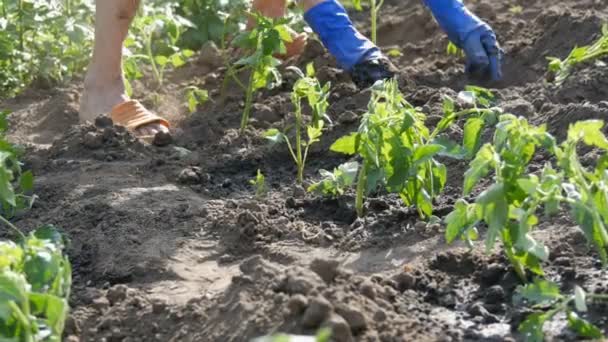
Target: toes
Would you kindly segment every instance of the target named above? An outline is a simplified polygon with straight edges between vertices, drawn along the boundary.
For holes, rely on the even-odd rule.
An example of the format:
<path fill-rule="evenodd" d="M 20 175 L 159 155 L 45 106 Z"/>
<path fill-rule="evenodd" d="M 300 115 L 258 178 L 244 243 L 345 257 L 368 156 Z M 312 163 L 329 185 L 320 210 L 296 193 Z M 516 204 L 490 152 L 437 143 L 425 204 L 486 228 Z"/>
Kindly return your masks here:
<path fill-rule="evenodd" d="M 160 124 L 154 123 L 155 124 L 151 124 L 140 127 L 135 130 L 135 135 L 139 137 L 148 136 L 155 136 L 158 132 L 168 133 L 169 129 L 165 126 Z"/>

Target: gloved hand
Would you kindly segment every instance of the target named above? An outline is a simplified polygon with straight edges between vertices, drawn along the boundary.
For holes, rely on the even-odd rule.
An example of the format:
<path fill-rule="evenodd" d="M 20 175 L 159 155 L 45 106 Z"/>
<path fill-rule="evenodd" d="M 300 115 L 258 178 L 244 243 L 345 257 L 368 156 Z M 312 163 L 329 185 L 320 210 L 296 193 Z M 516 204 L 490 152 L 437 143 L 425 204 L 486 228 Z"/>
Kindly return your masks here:
<path fill-rule="evenodd" d="M 489 77 L 496 81 L 502 78 L 501 64 L 502 62 L 502 51 L 499 46 L 492 28 L 467 9 L 460 0 L 423 0 L 439 24 L 447 34 L 449 39 L 457 46 L 463 50 L 467 58 L 465 71 L 478 77 Z"/>

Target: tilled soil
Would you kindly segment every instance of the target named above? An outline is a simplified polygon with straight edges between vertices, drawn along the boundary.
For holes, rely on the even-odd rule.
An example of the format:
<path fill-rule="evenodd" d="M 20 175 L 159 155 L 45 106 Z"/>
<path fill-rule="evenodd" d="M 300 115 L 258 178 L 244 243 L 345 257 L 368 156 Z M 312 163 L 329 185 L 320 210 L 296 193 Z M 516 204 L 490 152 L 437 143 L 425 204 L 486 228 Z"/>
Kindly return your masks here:
<path fill-rule="evenodd" d="M 420 223 L 415 210 L 403 207 L 398 197 L 379 193 L 368 200 L 366 218 L 356 219 L 352 192 L 337 200 L 316 198 L 294 184 L 295 169 L 284 147 L 270 147 L 260 135 L 268 127 L 282 127 L 293 119 L 289 93 L 294 77 L 287 72 L 284 86 L 257 96 L 251 128 L 241 137 L 237 130 L 243 103 L 242 94 L 229 92 L 224 102 L 218 101 L 222 70 L 205 58 L 171 76 L 175 85 L 161 91 L 160 101 L 145 97 L 146 104 L 161 111 L 171 110 L 178 124 L 174 141 L 163 147 L 142 144 L 121 128 L 101 119 L 86 125 L 77 124 L 78 87 L 50 90 L 34 89 L 1 105 L 12 110 L 11 139 L 28 146 L 26 166 L 35 172 L 37 200 L 33 210 L 16 221 L 28 230 L 43 222 L 61 226 L 71 241 L 69 252 L 74 265 L 73 309 L 66 331 L 67 341 L 244 341 L 277 331 L 311 335 L 321 327 L 332 327 L 335 341 L 494 341 L 521 340 L 516 327 L 530 311 L 512 304 L 511 298 L 518 281 L 502 256 L 445 244 L 442 225 Z M 504 81 L 480 85 L 493 88 L 504 111 L 527 117 L 534 124 L 546 123 L 552 133 L 562 138 L 571 122 L 591 118 L 608 119 L 608 68 L 600 64 L 582 67 L 559 89 L 546 82 L 546 56 L 565 57 L 573 46 L 593 42 L 608 17 L 608 6 L 604 0 L 532 1 L 470 1 L 470 8 L 492 23 L 506 52 Z M 400 69 L 399 83 L 408 101 L 422 108 L 431 124 L 441 116 L 441 96 L 454 95 L 470 82 L 463 73 L 460 59 L 445 56 L 446 39 L 417 0 L 387 0 L 379 28 L 380 46 L 400 49 L 402 56 L 393 60 Z M 545 266 L 549 276 L 568 292 L 576 283 L 591 291 L 608 292 L 608 275 L 578 229 L 565 215 L 543 221 L 535 234 L 551 248 L 552 258 Z M 348 159 L 328 151 L 329 144 L 342 135 L 357 129 L 359 115 L 365 111 L 370 92 L 357 90 L 314 41 L 296 64 L 314 62 L 320 79 L 333 82 L 330 115 L 335 123 L 312 151 L 305 178 L 316 181 L 319 168 L 331 169 Z M 193 115 L 186 116 L 177 95 L 179 86 L 194 79 L 216 99 Z M 460 195 L 465 162 L 446 161 L 450 175 L 446 193 L 436 202 L 436 214 L 444 218 Z M 266 175 L 270 193 L 257 199 L 249 182 L 259 169 Z M 549 340 L 573 340 L 560 318 L 546 328 Z M 588 319 L 608 330 L 606 306 L 592 306 Z M 368 14 L 354 13 L 354 18 L 364 27 Z M 145 84 L 135 89 L 144 97 Z M 593 150 L 583 157 L 593 161 Z M 524 11 L 509 11 L 518 4 Z M 457 126 L 452 133 L 462 134 Z"/>

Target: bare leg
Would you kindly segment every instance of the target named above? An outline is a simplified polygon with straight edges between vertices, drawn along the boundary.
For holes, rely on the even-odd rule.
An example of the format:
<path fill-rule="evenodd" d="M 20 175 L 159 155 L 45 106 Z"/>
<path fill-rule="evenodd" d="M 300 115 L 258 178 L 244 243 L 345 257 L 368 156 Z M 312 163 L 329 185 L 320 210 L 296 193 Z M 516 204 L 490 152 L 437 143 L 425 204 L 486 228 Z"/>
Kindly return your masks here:
<path fill-rule="evenodd" d="M 80 118 L 81 122 L 93 120 L 98 115 L 110 112 L 112 108 L 128 99 L 123 82 L 122 61 L 122 49 L 124 40 L 127 35 L 129 26 L 135 16 L 140 0 L 96 0 L 95 41 L 93 55 L 84 83 L 84 91 L 80 106 Z M 167 131 L 167 128 L 159 124 L 150 124 L 138 128 L 136 134 L 141 135 L 153 135 L 160 131 Z"/>
<path fill-rule="evenodd" d="M 308 11 L 308 10 L 317 5 L 325 1 L 326 0 L 300 0 L 299 2 L 301 7 L 303 8 L 304 12 Z"/>

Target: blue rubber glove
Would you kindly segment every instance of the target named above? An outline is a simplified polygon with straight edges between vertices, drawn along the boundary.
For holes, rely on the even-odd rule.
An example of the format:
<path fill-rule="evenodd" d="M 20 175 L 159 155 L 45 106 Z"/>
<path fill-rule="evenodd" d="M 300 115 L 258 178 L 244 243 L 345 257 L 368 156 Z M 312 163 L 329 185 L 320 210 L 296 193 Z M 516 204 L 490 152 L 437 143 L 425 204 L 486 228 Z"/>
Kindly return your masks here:
<path fill-rule="evenodd" d="M 467 58 L 466 67 L 466 72 L 470 73 L 477 76 L 489 76 L 493 80 L 500 80 L 502 77 L 501 65 L 502 61 L 502 52 L 497 41 L 496 36 L 491 27 L 484 22 L 468 10 L 460 0 L 423 0 L 429 9 L 430 9 L 438 23 L 447 34 L 449 39 L 460 48 L 463 49 Z"/>
<path fill-rule="evenodd" d="M 311 28 L 319 37 L 323 44 L 336 59 L 340 66 L 345 70 L 349 71 L 357 64 L 364 61 L 377 59 L 382 57 L 381 51 L 368 39 L 361 34 L 352 24 L 344 7 L 337 0 L 327 0 L 311 8 L 304 14 L 304 18 Z"/>

